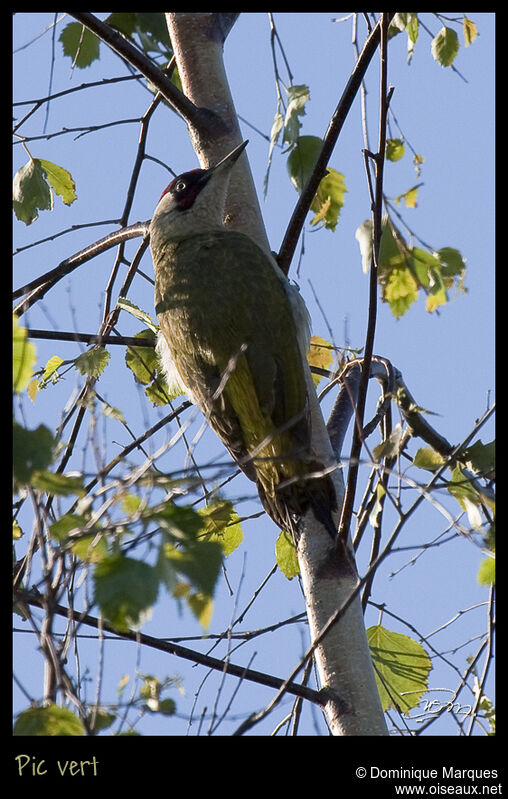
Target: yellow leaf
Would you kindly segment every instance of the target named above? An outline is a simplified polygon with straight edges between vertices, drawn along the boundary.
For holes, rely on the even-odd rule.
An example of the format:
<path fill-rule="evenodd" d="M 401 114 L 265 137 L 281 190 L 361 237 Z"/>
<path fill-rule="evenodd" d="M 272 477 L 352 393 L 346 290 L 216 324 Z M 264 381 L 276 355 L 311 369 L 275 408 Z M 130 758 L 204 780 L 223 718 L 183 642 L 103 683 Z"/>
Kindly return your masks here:
<path fill-rule="evenodd" d="M 190 608 L 201 625 L 204 629 L 208 629 L 213 612 L 213 601 L 211 597 L 201 592 L 197 592 L 190 596 L 187 601 Z"/>
<path fill-rule="evenodd" d="M 307 355 L 307 359 L 310 366 L 328 370 L 333 362 L 333 348 L 331 344 L 323 338 L 319 336 L 312 336 L 309 351 Z M 314 385 L 317 386 L 321 380 L 322 376 L 318 374 L 313 374 Z"/>
<path fill-rule="evenodd" d="M 34 345 L 27 339 L 27 330 L 19 325 L 17 317 L 13 313 L 13 347 L 12 354 L 13 376 L 13 383 L 14 391 L 19 393 L 25 389 L 32 378 L 33 370 L 36 360 L 36 351 Z"/>
<path fill-rule="evenodd" d="M 38 379 L 34 378 L 29 383 L 27 387 L 27 392 L 32 402 L 34 402 L 39 389 L 39 383 Z"/>
<path fill-rule="evenodd" d="M 470 45 L 476 38 L 478 34 L 477 27 L 473 21 L 464 16 L 463 19 L 463 26 L 464 42 L 466 47 Z"/>
<path fill-rule="evenodd" d="M 406 192 L 405 197 L 405 203 L 407 208 L 413 208 L 417 207 L 417 198 L 418 190 L 416 187 Z"/>
<path fill-rule="evenodd" d="M 428 295 L 426 299 L 426 309 L 428 312 L 432 312 L 436 310 L 439 306 L 447 303 L 447 297 L 446 292 L 443 288 L 439 288 L 436 292 Z"/>

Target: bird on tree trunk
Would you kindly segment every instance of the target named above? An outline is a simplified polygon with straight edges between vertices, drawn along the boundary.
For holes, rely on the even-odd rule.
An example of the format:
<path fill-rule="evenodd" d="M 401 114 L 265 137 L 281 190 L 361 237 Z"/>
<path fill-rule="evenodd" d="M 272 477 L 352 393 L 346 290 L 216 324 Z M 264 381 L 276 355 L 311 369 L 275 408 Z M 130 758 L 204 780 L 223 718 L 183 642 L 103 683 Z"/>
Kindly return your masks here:
<path fill-rule="evenodd" d="M 306 354 L 310 339 L 308 313 L 296 287 L 289 282 L 273 258 L 247 235 L 226 229 L 222 221 L 231 172 L 248 142 L 244 142 L 209 169 L 195 169 L 175 177 L 162 194 L 150 224 L 150 243 L 155 273 L 155 307 L 160 327 L 157 349 L 170 388 L 180 385 L 193 403 L 197 404 L 242 471 L 255 483 L 265 510 L 280 528 L 289 532 L 297 543 L 301 518 L 310 509 L 333 537 L 337 531 L 331 514 L 336 508 L 336 496 L 332 480 L 311 450 L 312 430 L 309 410 Z"/>

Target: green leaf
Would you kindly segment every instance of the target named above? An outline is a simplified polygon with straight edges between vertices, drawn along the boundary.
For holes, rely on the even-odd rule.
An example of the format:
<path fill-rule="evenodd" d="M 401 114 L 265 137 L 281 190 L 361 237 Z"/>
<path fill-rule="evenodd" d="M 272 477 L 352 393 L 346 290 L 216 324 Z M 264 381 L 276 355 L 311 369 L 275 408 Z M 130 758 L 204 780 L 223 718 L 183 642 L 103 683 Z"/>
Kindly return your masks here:
<path fill-rule="evenodd" d="M 110 353 L 104 348 L 95 346 L 80 355 L 74 361 L 76 367 L 81 374 L 94 378 L 98 378 L 103 372 L 107 365 L 110 358 Z"/>
<path fill-rule="evenodd" d="M 48 382 L 49 379 L 52 378 L 59 367 L 64 361 L 59 356 L 55 355 L 50 358 L 45 365 L 44 372 L 39 382 L 39 387 L 41 387 Z"/>
<path fill-rule="evenodd" d="M 401 424 L 397 423 L 388 437 L 379 445 L 373 448 L 373 455 L 376 460 L 379 460 L 383 458 L 391 458 L 395 457 L 399 454 L 401 445 L 403 441 L 403 432 Z"/>
<path fill-rule="evenodd" d="M 287 88 L 288 102 L 284 123 L 284 132 L 283 141 L 290 145 L 294 144 L 298 138 L 299 131 L 302 125 L 299 118 L 300 116 L 305 115 L 305 104 L 310 98 L 309 86 L 303 85 L 294 85 Z"/>
<path fill-rule="evenodd" d="M 83 724 L 77 716 L 68 709 L 54 705 L 42 707 L 31 707 L 21 713 L 18 717 L 14 726 L 13 735 L 18 736 L 85 736 L 85 730 Z"/>
<path fill-rule="evenodd" d="M 115 722 L 116 718 L 115 714 L 110 713 L 101 708 L 97 708 L 89 712 L 87 719 L 89 725 L 95 734 L 105 729 L 107 729 Z"/>
<path fill-rule="evenodd" d="M 164 406 L 182 392 L 178 389 L 171 393 L 162 369 L 162 364 L 154 348 L 130 346 L 126 349 L 125 360 L 127 366 L 132 372 L 136 381 L 148 386 L 145 390 L 147 397 L 156 405 Z M 156 335 L 151 329 L 144 329 L 135 335 L 140 338 L 152 338 L 155 343 Z"/>
<path fill-rule="evenodd" d="M 417 13 L 399 12 L 393 17 L 388 30 L 389 38 L 404 30 L 406 31 L 408 38 L 408 63 L 410 63 L 413 53 L 415 44 L 418 38 L 419 28 L 419 23 Z"/>
<path fill-rule="evenodd" d="M 90 563 L 98 563 L 109 556 L 109 551 L 105 537 L 101 536 L 96 533 L 91 533 L 90 535 L 82 536 L 73 543 L 70 548 L 72 553 L 82 561 Z"/>
<path fill-rule="evenodd" d="M 311 204 L 311 210 L 315 211 L 316 215 L 311 221 L 311 225 L 315 225 L 319 222 L 323 222 L 325 227 L 334 231 L 336 228 L 340 211 L 343 206 L 345 201 L 344 196 L 347 190 L 345 184 L 344 175 L 331 168 L 327 168 L 327 173 L 320 182 L 316 193 Z"/>
<path fill-rule="evenodd" d="M 60 196 L 65 204 L 70 205 L 76 198 L 75 185 L 71 175 L 64 168 L 44 159 L 31 158 L 29 162 L 16 173 L 13 183 L 13 207 L 17 218 L 23 221 L 28 225 L 37 219 L 39 210 L 53 210 L 53 197 L 51 188 Z"/>
<path fill-rule="evenodd" d="M 382 230 L 378 260 L 379 264 L 379 279 L 382 284 L 395 268 L 406 270 L 411 262 L 411 251 L 400 232 L 386 214 L 382 221 Z M 369 272 L 372 258 L 373 244 L 373 226 L 372 219 L 367 219 L 356 229 L 355 236 L 359 244 L 362 261 L 362 268 L 365 273 Z"/>
<path fill-rule="evenodd" d="M 383 300 L 388 303 L 393 314 L 396 318 L 400 318 L 411 306 L 418 299 L 418 286 L 411 272 L 408 268 L 401 269 L 399 268 L 391 271 L 384 287 Z"/>
<path fill-rule="evenodd" d="M 193 585 L 208 596 L 212 596 L 221 567 L 223 554 L 221 544 L 215 541 L 203 541 L 178 548 L 167 542 L 162 543 L 165 557 L 169 560 L 177 572 L 183 574 L 190 579 Z"/>
<path fill-rule="evenodd" d="M 206 540 L 218 542 L 221 546 L 223 555 L 227 557 L 239 546 L 243 539 L 243 533 L 239 518 L 231 502 L 227 500 L 219 499 L 199 510 L 199 512 L 203 520 L 204 530 L 204 536 Z"/>
<path fill-rule="evenodd" d="M 176 704 L 174 700 L 170 698 L 167 698 L 160 701 L 159 704 L 158 712 L 162 713 L 162 714 L 167 716 L 172 715 L 176 712 Z"/>
<path fill-rule="evenodd" d="M 411 709 L 418 705 L 422 696 L 427 690 L 428 676 L 432 667 L 431 661 L 427 653 L 420 643 L 403 634 L 392 632 L 380 625 L 368 628 L 367 635 L 376 673 L 376 680 L 383 709 L 386 712 L 391 706 L 407 715 Z"/>
<path fill-rule="evenodd" d="M 17 218 L 29 225 L 38 218 L 38 210 L 51 210 L 53 206 L 53 197 L 39 160 L 31 158 L 27 163 L 17 171 L 13 181 L 13 209 Z"/>
<path fill-rule="evenodd" d="M 400 160 L 403 156 L 405 151 L 405 147 L 402 139 L 398 138 L 388 138 L 386 142 L 386 149 L 385 153 L 388 160 L 392 161 L 396 161 Z"/>
<path fill-rule="evenodd" d="M 461 461 L 472 471 L 478 474 L 489 475 L 495 468 L 496 463 L 495 440 L 484 445 L 480 439 L 475 443 L 461 451 L 459 456 Z"/>
<path fill-rule="evenodd" d="M 431 471 L 435 471 L 445 463 L 444 457 L 430 447 L 419 448 L 413 459 L 413 465 L 418 468 Z"/>
<path fill-rule="evenodd" d="M 426 309 L 428 312 L 432 312 L 441 305 L 445 305 L 448 301 L 448 297 L 442 275 L 442 269 L 436 269 L 431 271 L 431 282 L 430 291 L 426 299 Z"/>
<path fill-rule="evenodd" d="M 136 13 L 132 12 L 113 12 L 104 20 L 106 24 L 128 37 L 132 35 L 136 29 Z"/>
<path fill-rule="evenodd" d="M 177 591 L 178 583 L 178 576 L 177 571 L 172 562 L 166 557 L 165 553 L 164 546 L 160 546 L 155 567 L 156 569 L 159 581 L 164 585 L 169 593 L 175 595 Z"/>
<path fill-rule="evenodd" d="M 149 314 L 141 309 L 135 304 L 125 297 L 119 297 L 117 301 L 117 307 L 128 312 L 141 321 L 148 327 L 153 334 L 157 333 L 159 328 L 157 324 L 153 322 Z"/>
<path fill-rule="evenodd" d="M 61 197 L 64 204 L 69 205 L 73 203 L 77 197 L 75 190 L 75 183 L 70 173 L 62 167 L 50 161 L 42 159 L 37 159 L 43 170 L 49 184 L 56 194 Z"/>
<path fill-rule="evenodd" d="M 287 168 L 290 179 L 298 192 L 301 193 L 314 169 L 318 157 L 321 151 L 324 142 L 319 137 L 306 135 L 298 137 L 295 141 L 295 145 L 288 156 L 287 163 Z"/>
<path fill-rule="evenodd" d="M 336 170 L 329 167 L 326 174 L 320 182 L 310 207 L 315 216 L 310 223 L 314 225 L 323 220 L 325 227 L 335 231 L 340 211 L 344 204 L 344 195 L 347 190 L 345 186 L 344 176 Z M 301 193 L 314 169 L 318 157 L 321 151 L 323 143 L 319 137 L 311 136 L 300 136 L 297 140 L 288 157 L 287 168 L 290 178 L 297 191 Z"/>
<path fill-rule="evenodd" d="M 36 350 L 34 345 L 27 339 L 27 332 L 25 328 L 19 325 L 17 316 L 13 313 L 13 349 L 12 353 L 13 373 L 13 388 L 16 393 L 23 391 L 31 380 L 36 360 Z"/>
<path fill-rule="evenodd" d="M 470 523 L 473 529 L 480 529 L 482 525 L 482 519 L 480 509 L 482 502 L 482 498 L 478 492 L 471 484 L 470 480 L 463 473 L 458 465 L 453 471 L 447 486 L 447 490 L 458 502 L 462 509 L 466 511 Z"/>
<path fill-rule="evenodd" d="M 444 26 L 433 39 L 431 45 L 431 51 L 434 58 L 440 65 L 446 67 L 451 65 L 457 55 L 459 48 L 459 40 L 456 32 L 452 29 Z"/>
<path fill-rule="evenodd" d="M 178 391 L 171 394 L 164 379 L 159 378 L 151 384 L 144 390 L 147 397 L 154 406 L 163 406 L 165 405 L 177 396 L 181 395 L 182 392 Z"/>
<path fill-rule="evenodd" d="M 62 43 L 64 55 L 70 57 L 73 65 L 81 69 L 90 66 L 94 61 L 99 59 L 100 53 L 100 41 L 96 35 L 79 22 L 72 22 L 65 27 L 58 40 Z"/>
<path fill-rule="evenodd" d="M 16 481 L 20 484 L 29 483 L 34 472 L 41 469 L 45 469 L 51 463 L 54 440 L 53 435 L 47 427 L 41 425 L 35 430 L 27 430 L 14 421 L 13 432 L 13 471 Z"/>
<path fill-rule="evenodd" d="M 408 18 L 405 27 L 408 37 L 409 41 L 413 45 L 415 44 L 418 38 L 419 30 L 419 22 L 417 14 L 413 13 L 410 13 L 406 15 Z"/>
<path fill-rule="evenodd" d="M 379 253 L 379 267 L 382 274 L 387 273 L 396 268 L 406 268 L 410 265 L 411 259 L 411 251 L 401 233 L 392 222 L 388 216 L 385 216 L 382 223 L 382 230 Z"/>
<path fill-rule="evenodd" d="M 418 298 L 418 291 L 421 286 L 426 289 L 426 310 L 431 312 L 448 302 L 447 290 L 453 285 L 455 276 L 459 275 L 459 287 L 465 271 L 465 261 L 456 248 L 446 247 L 432 254 L 420 248 L 409 246 L 400 232 L 393 223 L 389 216 L 385 215 L 382 224 L 382 231 L 378 261 L 379 271 L 378 280 L 382 287 L 382 300 L 389 303 L 391 311 L 397 318 L 403 315 Z M 371 219 L 367 219 L 357 228 L 355 235 L 360 247 L 363 272 L 369 272 L 373 248 L 373 225 Z M 416 186 L 405 194 L 416 191 Z M 399 195 L 397 202 L 405 195 Z"/>
<path fill-rule="evenodd" d="M 437 251 L 436 255 L 439 259 L 441 266 L 441 274 L 445 277 L 461 274 L 465 268 L 465 262 L 459 251 L 457 249 L 450 247 L 444 247 Z"/>
<path fill-rule="evenodd" d="M 127 367 L 132 371 L 136 381 L 144 385 L 150 384 L 160 369 L 160 362 L 155 352 L 155 348 L 130 346 L 126 348 L 125 359 Z M 136 337 L 143 338 L 152 338 L 155 343 L 156 335 L 153 331 L 146 329 L 136 334 Z"/>
<path fill-rule="evenodd" d="M 78 530 L 86 525 L 87 519 L 83 516 L 77 514 L 69 513 L 62 516 L 61 518 L 49 525 L 49 531 L 50 537 L 57 541 L 61 542 L 68 538 L 70 534 L 73 530 Z"/>
<path fill-rule="evenodd" d="M 70 548 L 73 554 L 81 560 L 93 563 L 96 563 L 108 556 L 108 552 L 107 543 L 105 537 L 99 535 L 97 530 L 92 528 L 89 535 L 81 535 L 73 541 Z M 76 532 L 85 527 L 89 520 L 83 516 L 77 514 L 69 513 L 63 516 L 49 526 L 49 535 L 55 540 L 61 543 L 66 542 L 74 531 Z"/>
<path fill-rule="evenodd" d="M 206 630 L 209 626 L 213 611 L 213 601 L 211 597 L 201 592 L 191 593 L 187 598 L 187 604 L 201 625 Z"/>
<path fill-rule="evenodd" d="M 143 513 L 143 520 L 148 521 L 155 521 L 174 539 L 185 544 L 196 541 L 198 534 L 202 531 L 203 525 L 202 517 L 197 511 L 190 507 L 186 506 L 180 506 L 170 502 L 167 502 L 156 508 L 148 508 Z"/>
<path fill-rule="evenodd" d="M 440 265 L 438 259 L 433 255 L 425 250 L 414 246 L 411 253 L 412 257 L 412 266 L 418 281 L 421 286 L 426 287 L 430 287 L 432 270 L 438 269 Z"/>
<path fill-rule="evenodd" d="M 406 30 L 406 31 L 410 39 L 414 44 L 416 42 L 418 35 L 418 17 L 416 13 L 398 12 L 393 17 L 390 23 L 389 34 L 392 36 L 399 32 Z"/>
<path fill-rule="evenodd" d="M 167 53 L 172 52 L 171 45 L 164 13 L 158 12 L 138 12 L 135 14 L 136 22 L 136 30 L 140 38 L 141 45 L 145 51 L 150 51 L 150 49 L 160 52 Z"/>
<path fill-rule="evenodd" d="M 275 548 L 277 565 L 281 571 L 288 580 L 292 579 L 300 573 L 300 569 L 295 546 L 292 538 L 290 534 L 282 530 L 277 539 Z"/>
<path fill-rule="evenodd" d="M 407 190 L 394 198 L 397 205 L 400 205 L 401 201 L 403 200 L 407 208 L 417 208 L 417 201 L 419 185 L 416 185 Z"/>
<path fill-rule="evenodd" d="M 418 186 L 414 186 L 402 194 L 395 198 L 398 205 L 400 201 L 403 198 L 407 208 L 416 208 L 417 206 Z"/>
<path fill-rule="evenodd" d="M 82 476 L 66 475 L 58 474 L 45 469 L 41 469 L 34 473 L 31 480 L 31 484 L 38 490 L 43 491 L 51 495 L 68 496 L 76 495 L 83 496 L 85 492 Z"/>
<path fill-rule="evenodd" d="M 34 402 L 38 391 L 46 388 L 49 382 L 55 383 L 59 380 L 58 370 L 59 366 L 64 363 L 63 359 L 55 355 L 48 360 L 45 366 L 43 374 L 38 381 L 36 378 L 29 383 L 27 390 L 32 402 Z"/>
<path fill-rule="evenodd" d="M 125 514 L 129 516 L 133 516 L 141 510 L 143 503 L 140 497 L 134 494 L 129 493 L 127 494 L 122 494 L 120 497 L 120 505 L 122 510 Z"/>
<path fill-rule="evenodd" d="M 479 584 L 484 585 L 491 585 L 495 584 L 495 557 L 486 557 L 481 563 L 477 575 L 477 580 Z"/>
<path fill-rule="evenodd" d="M 157 598 L 159 581 L 155 568 L 143 562 L 127 557 L 119 552 L 100 561 L 96 566 L 93 577 L 94 589 L 94 600 L 99 606 L 103 614 L 116 629 L 123 630 L 139 626 L 148 616 L 150 610 Z"/>

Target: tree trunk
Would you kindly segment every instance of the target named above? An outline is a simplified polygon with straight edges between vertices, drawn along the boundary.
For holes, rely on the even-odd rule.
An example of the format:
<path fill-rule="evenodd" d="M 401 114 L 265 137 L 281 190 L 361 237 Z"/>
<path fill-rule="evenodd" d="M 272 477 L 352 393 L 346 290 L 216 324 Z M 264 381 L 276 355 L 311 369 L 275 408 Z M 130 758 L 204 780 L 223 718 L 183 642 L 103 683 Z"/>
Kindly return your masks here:
<path fill-rule="evenodd" d="M 206 127 L 189 126 L 190 135 L 201 164 L 205 167 L 216 162 L 241 142 L 240 130 L 223 63 L 223 44 L 237 15 L 215 13 L 171 13 L 165 14 L 184 93 L 206 116 L 213 115 L 221 119 L 220 133 L 211 137 L 206 134 Z M 387 735 L 387 730 L 379 698 L 364 625 L 360 598 L 358 594 L 314 650 L 322 687 L 327 693 L 326 713 L 333 735 Z M 316 640 L 328 621 L 349 598 L 358 581 L 351 547 L 336 549 L 328 533 L 309 511 L 303 521 L 303 529 L 298 545 L 298 555 L 305 594 L 312 642 Z M 247 234 L 266 250 L 270 250 L 250 169 L 246 166 L 244 170 L 236 169 L 226 209 L 226 225 Z M 332 469 L 331 474 L 337 495 L 338 507 L 335 519 L 338 524 L 344 491 L 342 472 L 338 468 L 318 402 L 310 371 L 306 368 L 312 420 L 312 449 L 317 461 Z"/>

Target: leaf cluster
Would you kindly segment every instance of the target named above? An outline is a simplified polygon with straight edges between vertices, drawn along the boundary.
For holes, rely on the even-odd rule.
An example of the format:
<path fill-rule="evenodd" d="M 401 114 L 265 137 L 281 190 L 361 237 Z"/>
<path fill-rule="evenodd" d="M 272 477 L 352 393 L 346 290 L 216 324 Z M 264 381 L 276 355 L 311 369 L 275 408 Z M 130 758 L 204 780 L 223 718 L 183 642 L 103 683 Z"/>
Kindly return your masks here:
<path fill-rule="evenodd" d="M 289 153 L 287 160 L 287 169 L 291 182 L 299 193 L 301 193 L 314 169 L 319 154 L 323 145 L 323 140 L 317 136 L 299 135 L 302 124 L 299 118 L 305 115 L 305 106 L 310 98 L 309 87 L 303 84 L 284 88 L 287 98 L 284 116 L 281 112 L 282 97 L 279 89 L 279 100 L 270 135 L 270 143 L 267 169 L 264 182 L 265 197 L 267 192 L 270 167 L 274 148 L 282 134 L 282 144 L 286 146 L 285 152 Z M 344 196 L 346 189 L 344 175 L 329 166 L 325 175 L 321 180 L 317 191 L 312 201 L 311 208 L 315 215 L 311 221 L 311 225 L 318 225 L 335 231 L 340 211 L 344 204 Z"/>
<path fill-rule="evenodd" d="M 431 45 L 431 53 L 436 62 L 444 67 L 452 66 L 458 54 L 460 47 L 459 37 L 455 29 L 447 25 L 443 25 L 436 35 L 432 36 Z M 421 22 L 417 13 L 399 12 L 394 15 L 389 27 L 389 37 L 391 38 L 404 31 L 406 32 L 408 39 L 408 64 L 411 61 L 416 43 L 419 37 Z M 474 22 L 465 15 L 458 19 L 462 24 L 462 29 L 464 44 L 467 47 L 474 42 L 478 34 L 477 28 Z M 436 14 L 438 18 L 443 15 Z"/>
<path fill-rule="evenodd" d="M 385 215 L 382 226 L 382 234 L 377 266 L 382 300 L 388 304 L 394 316 L 398 318 L 405 314 L 418 298 L 420 290 L 426 297 L 425 307 L 428 312 L 432 312 L 449 301 L 449 293 L 452 288 L 462 291 L 465 274 L 465 260 L 457 249 L 449 246 L 430 251 L 414 245 L 404 237 L 389 215 Z M 367 219 L 357 228 L 355 236 L 359 244 L 363 270 L 369 272 L 373 256 L 373 224 L 371 219 Z"/>

